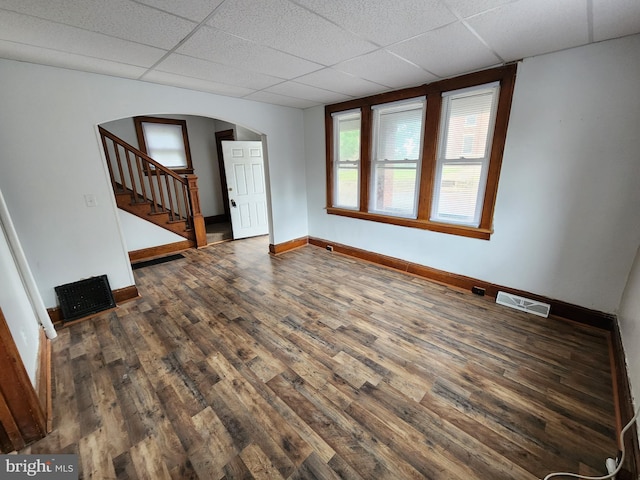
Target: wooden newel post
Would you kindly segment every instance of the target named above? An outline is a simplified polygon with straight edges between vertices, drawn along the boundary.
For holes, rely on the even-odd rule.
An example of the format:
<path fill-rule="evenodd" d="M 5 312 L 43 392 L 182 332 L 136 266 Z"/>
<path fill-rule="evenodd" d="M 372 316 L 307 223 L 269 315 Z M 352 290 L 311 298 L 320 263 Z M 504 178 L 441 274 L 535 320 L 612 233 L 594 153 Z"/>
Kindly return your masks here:
<path fill-rule="evenodd" d="M 193 174 L 187 174 L 186 176 L 189 198 L 191 213 L 192 225 L 195 236 L 196 247 L 199 248 L 203 247 L 207 245 L 206 231 L 204 219 L 201 211 L 199 197 L 197 182 L 197 176 Z"/>

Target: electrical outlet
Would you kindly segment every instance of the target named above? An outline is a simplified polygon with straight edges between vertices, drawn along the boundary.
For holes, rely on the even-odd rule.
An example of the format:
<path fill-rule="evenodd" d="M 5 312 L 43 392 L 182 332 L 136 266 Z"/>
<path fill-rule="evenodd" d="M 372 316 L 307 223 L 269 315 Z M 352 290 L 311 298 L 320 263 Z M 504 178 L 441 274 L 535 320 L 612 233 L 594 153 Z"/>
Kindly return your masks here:
<path fill-rule="evenodd" d="M 96 207 L 97 205 L 97 200 L 96 195 L 92 194 L 85 194 L 84 197 L 86 206 L 89 207 Z"/>
<path fill-rule="evenodd" d="M 327 251 L 333 252 L 333 246 L 331 245 L 327 245 L 326 248 Z"/>
<path fill-rule="evenodd" d="M 472 292 L 473 293 L 480 296 L 484 296 L 485 294 L 485 289 L 481 287 L 474 286 L 471 290 Z"/>

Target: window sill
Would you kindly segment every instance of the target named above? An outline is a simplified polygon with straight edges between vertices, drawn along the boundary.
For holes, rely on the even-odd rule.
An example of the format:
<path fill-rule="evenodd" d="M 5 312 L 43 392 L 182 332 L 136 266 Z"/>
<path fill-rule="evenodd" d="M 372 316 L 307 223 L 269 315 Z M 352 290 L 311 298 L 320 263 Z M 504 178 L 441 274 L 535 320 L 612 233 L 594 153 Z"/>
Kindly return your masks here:
<path fill-rule="evenodd" d="M 428 220 L 412 219 L 370 213 L 352 210 L 329 207 L 326 210 L 328 214 L 338 215 L 365 220 L 427 230 L 443 233 L 485 240 L 489 240 L 493 232 L 491 229 L 477 228 L 458 225 L 433 222 Z"/>

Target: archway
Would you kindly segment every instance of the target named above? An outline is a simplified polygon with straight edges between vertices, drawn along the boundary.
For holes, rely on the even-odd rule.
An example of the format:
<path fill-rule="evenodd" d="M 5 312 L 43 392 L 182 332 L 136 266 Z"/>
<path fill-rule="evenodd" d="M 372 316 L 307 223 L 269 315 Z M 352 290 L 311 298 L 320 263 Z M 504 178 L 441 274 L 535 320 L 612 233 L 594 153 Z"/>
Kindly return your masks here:
<path fill-rule="evenodd" d="M 233 239 L 230 234 L 229 198 L 227 194 L 224 173 L 224 163 L 219 153 L 219 143 L 216 138 L 218 132 L 230 132 L 235 140 L 261 141 L 266 153 L 266 137 L 249 128 L 220 119 L 195 115 L 173 114 L 145 114 L 145 117 L 167 118 L 185 121 L 194 174 L 198 177 L 198 189 L 200 196 L 200 207 L 207 226 L 207 244 Z M 172 244 L 176 249 L 184 249 L 184 240 L 177 237 L 175 233 L 164 231 L 118 208 L 120 223 L 127 249 L 132 259 L 141 259 L 161 253 L 170 253 Z M 137 149 L 141 144 L 132 116 L 102 123 L 101 126 Z M 270 192 L 269 185 L 264 185 L 267 196 L 267 208 L 270 208 Z M 265 160 L 265 171 L 269 168 Z M 269 232 L 272 227 L 269 221 Z"/>

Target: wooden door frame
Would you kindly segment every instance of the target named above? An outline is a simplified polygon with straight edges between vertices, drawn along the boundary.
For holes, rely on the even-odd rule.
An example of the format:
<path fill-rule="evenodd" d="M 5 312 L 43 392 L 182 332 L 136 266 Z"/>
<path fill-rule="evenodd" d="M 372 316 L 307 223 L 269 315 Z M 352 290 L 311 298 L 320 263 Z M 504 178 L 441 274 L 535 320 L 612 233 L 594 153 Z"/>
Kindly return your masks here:
<path fill-rule="evenodd" d="M 20 449 L 30 443 L 46 436 L 47 430 L 47 420 L 38 395 L 31 382 L 4 316 L 0 309 L 0 363 L 2 367 L 0 371 L 0 447 L 4 453 Z"/>
<path fill-rule="evenodd" d="M 222 130 L 224 131 L 215 132 L 216 145 L 222 190 L 222 194 L 224 206 L 225 217 L 230 221 L 230 211 L 228 189 L 226 178 L 226 173 L 222 149 L 222 141 L 235 141 L 234 129 Z"/>

